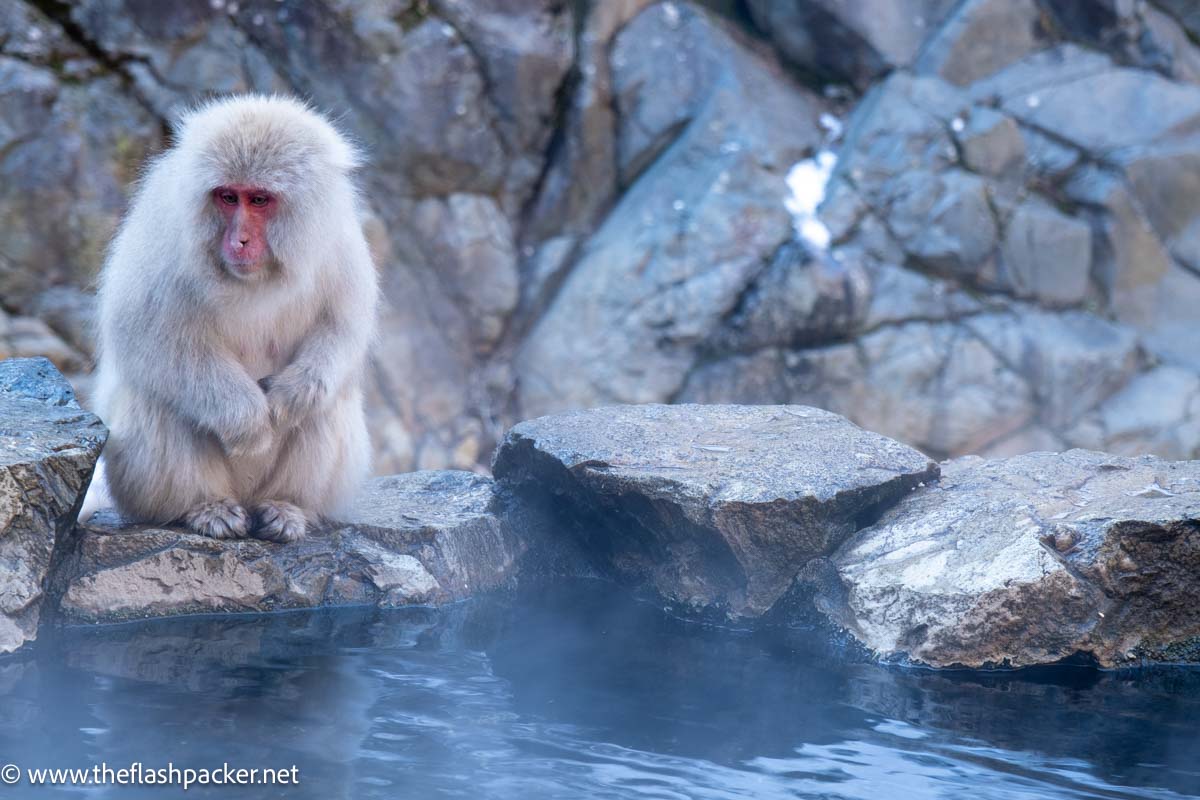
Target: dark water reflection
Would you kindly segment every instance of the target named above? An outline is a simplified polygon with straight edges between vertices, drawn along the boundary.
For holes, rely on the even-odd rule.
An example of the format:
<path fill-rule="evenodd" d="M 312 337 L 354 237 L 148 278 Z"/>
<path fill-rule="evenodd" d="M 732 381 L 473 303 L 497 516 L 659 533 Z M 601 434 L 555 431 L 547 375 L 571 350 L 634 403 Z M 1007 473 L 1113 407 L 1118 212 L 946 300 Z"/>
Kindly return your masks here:
<path fill-rule="evenodd" d="M 300 787 L 193 787 L 190 791 L 118 788 L 0 787 L 0 798 L 75 796 L 362 798 L 889 798 L 1176 797 L 1200 794 L 1200 671 L 1162 670 L 1130 676 L 1067 668 L 1032 674 L 951 675 L 895 670 L 842 661 L 796 636 L 739 633 L 683 623 L 588 584 L 514 599 L 481 601 L 440 612 L 422 610 L 317 612 L 266 617 L 206 618 L 58 632 L 21 657 L 0 658 L 0 762 L 29 767 L 120 767 L 137 760 L 151 766 L 299 766 Z"/>

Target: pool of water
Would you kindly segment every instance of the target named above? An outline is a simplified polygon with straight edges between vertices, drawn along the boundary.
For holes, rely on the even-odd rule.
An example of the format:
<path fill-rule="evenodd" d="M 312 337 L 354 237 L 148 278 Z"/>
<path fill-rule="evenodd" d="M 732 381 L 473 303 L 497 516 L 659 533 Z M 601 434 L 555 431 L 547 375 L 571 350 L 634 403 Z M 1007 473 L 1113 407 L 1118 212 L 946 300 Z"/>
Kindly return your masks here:
<path fill-rule="evenodd" d="M 737 632 L 678 621 L 651 605 L 627 601 L 601 584 L 587 583 L 508 598 L 489 598 L 443 610 L 337 610 L 254 617 L 195 618 L 55 631 L 22 655 L 0 657 L 0 763 L 22 768 L 21 783 L 0 787 L 0 798 L 92 797 L 485 798 L 850 798 L 1170 798 L 1200 794 L 1200 671 L 1169 668 L 1127 675 L 1064 667 L 1031 673 L 949 674 L 860 664 L 818 646 L 805 634 Z M 145 788 L 28 786 L 26 768 L 124 768 L 135 761 L 149 767 L 297 768 L 299 786 Z"/>

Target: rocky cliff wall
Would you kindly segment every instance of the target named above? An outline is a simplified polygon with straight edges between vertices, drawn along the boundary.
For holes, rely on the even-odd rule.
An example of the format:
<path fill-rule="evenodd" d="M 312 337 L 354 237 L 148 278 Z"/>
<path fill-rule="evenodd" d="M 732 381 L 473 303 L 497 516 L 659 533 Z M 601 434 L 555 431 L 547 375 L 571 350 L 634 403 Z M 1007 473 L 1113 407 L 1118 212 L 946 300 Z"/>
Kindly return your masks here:
<path fill-rule="evenodd" d="M 0 1 L 0 355 L 46 355 L 84 387 L 91 354 L 91 285 L 140 164 L 164 146 L 177 111 L 212 92 L 295 92 L 334 114 L 372 155 L 364 182 L 387 307 L 372 370 L 371 413 L 380 470 L 482 466 L 506 426 L 536 414 L 609 403 L 682 401 L 809 404 L 829 409 L 939 457 L 1081 447 L 1190 459 L 1200 451 L 1200 23 L 1188 2 L 1096 0 L 777 0 L 695 4 L 677 1 L 452 0 L 147 2 L 143 0 Z"/>

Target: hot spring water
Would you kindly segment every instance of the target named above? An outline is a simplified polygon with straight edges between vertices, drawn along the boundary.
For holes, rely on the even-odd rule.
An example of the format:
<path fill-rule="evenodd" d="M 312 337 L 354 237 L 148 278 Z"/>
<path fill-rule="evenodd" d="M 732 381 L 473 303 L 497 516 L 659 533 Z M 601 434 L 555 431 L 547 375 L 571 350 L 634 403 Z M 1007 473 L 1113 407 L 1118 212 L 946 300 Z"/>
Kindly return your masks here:
<path fill-rule="evenodd" d="M 339 610 L 252 617 L 194 618 L 48 632 L 28 653 L 0 658 L 0 760 L 25 768 L 165 767 L 297 768 L 299 786 L 167 788 L 89 788 L 83 796 L 357 798 L 864 798 L 1170 798 L 1200 793 L 1200 670 L 1165 669 L 1123 675 L 1069 667 L 1017 673 L 941 673 L 874 666 L 833 656 L 802 634 L 737 632 L 681 622 L 650 605 L 624 600 L 597 583 L 509 598 L 485 598 L 445 610 Z M 18 785 L 0 787 L 2 798 L 81 796 L 82 787 L 30 787 L 24 776 Z"/>

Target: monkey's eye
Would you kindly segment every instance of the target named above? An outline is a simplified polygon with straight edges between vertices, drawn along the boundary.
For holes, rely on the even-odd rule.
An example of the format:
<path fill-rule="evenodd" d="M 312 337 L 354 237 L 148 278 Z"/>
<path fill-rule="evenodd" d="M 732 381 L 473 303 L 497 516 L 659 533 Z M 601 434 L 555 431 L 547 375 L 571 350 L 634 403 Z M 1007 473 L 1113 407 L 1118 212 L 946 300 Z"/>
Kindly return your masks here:
<path fill-rule="evenodd" d="M 218 194 L 219 198 L 224 204 L 232 206 L 237 205 L 238 200 L 237 193 L 226 191 Z"/>
<path fill-rule="evenodd" d="M 250 200 L 250 202 L 253 206 L 260 207 L 267 205 L 269 201 L 269 197 L 262 195 L 254 195 Z"/>

